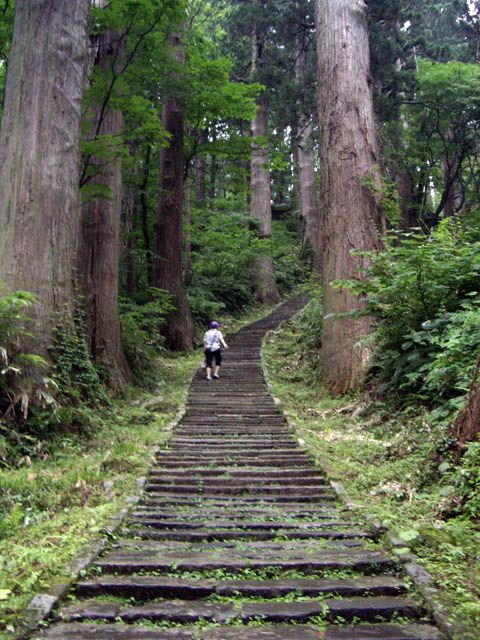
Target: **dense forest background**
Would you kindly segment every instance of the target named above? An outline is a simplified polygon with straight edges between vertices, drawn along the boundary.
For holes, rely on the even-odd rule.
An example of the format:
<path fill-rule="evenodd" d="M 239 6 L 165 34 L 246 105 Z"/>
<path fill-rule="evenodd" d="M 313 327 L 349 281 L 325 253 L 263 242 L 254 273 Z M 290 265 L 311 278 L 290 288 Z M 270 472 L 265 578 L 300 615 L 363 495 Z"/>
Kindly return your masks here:
<path fill-rule="evenodd" d="M 41 2 L 0 0 L 0 287 L 0 465 L 7 471 L 48 458 L 59 444 L 80 436 L 88 439 L 117 398 L 128 397 L 132 386 L 154 386 L 159 367 L 198 345 L 209 320 L 235 316 L 255 305 L 273 305 L 292 292 L 307 291 L 312 300 L 303 315 L 296 355 L 308 362 L 310 374 L 301 381 L 313 389 L 319 382 L 334 396 L 361 392 L 365 403 L 402 417 L 422 416 L 422 438 L 429 441 L 429 470 L 444 482 L 444 516 L 462 515 L 475 519 L 479 516 L 480 344 L 480 1 L 456 0 L 338 0 L 237 0 L 80 0 Z M 11 514 L 17 493 L 5 490 L 5 514 Z M 351 37 L 347 47 L 342 39 L 346 23 Z"/>
<path fill-rule="evenodd" d="M 462 405 L 474 374 L 480 334 L 477 321 L 478 223 L 479 24 L 475 2 L 369 2 L 367 9 L 369 43 L 361 17 L 352 34 L 352 52 L 359 65 L 335 76 L 339 34 L 335 15 L 326 4 L 315 22 L 313 2 L 184 3 L 118 0 L 107 3 L 80 2 L 68 17 L 55 5 L 38 15 L 20 3 L 3 2 L 1 39 L 3 112 L 2 133 L 1 300 L 1 403 L 3 438 L 59 421 L 58 412 L 120 392 L 128 382 L 147 380 L 149 368 L 159 351 L 191 349 L 203 327 L 214 315 L 234 313 L 255 301 L 273 303 L 301 282 L 324 283 L 324 310 L 317 305 L 315 336 L 326 317 L 319 375 L 334 394 L 362 388 L 367 360 L 374 392 L 424 404 L 451 419 Z M 475 426 L 458 426 L 458 442 L 475 438 Z M 57 20 L 70 39 L 67 43 L 50 37 Z M 332 87 L 338 87 L 337 104 L 331 102 Z M 34 43 L 29 35 L 40 19 Z"/>

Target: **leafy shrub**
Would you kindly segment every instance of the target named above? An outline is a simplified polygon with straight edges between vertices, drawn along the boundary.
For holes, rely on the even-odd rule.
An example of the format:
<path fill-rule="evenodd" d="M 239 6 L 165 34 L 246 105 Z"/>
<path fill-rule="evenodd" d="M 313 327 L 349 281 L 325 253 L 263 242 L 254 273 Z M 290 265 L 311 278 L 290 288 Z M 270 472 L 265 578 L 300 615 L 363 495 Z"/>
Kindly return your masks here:
<path fill-rule="evenodd" d="M 122 328 L 122 338 L 125 355 L 132 370 L 139 376 L 143 372 L 147 373 L 155 357 L 163 350 L 164 338 L 161 333 L 161 329 L 169 312 L 173 310 L 172 298 L 169 293 L 161 289 L 151 288 L 149 292 L 149 300 L 140 305 L 130 299 L 121 298 L 119 302 L 121 324 Z"/>
<path fill-rule="evenodd" d="M 272 249 L 275 267 L 275 271 L 277 286 L 280 293 L 286 293 L 299 283 L 304 282 L 311 272 L 311 260 L 309 254 L 301 246 L 298 240 L 298 233 L 296 216 L 291 215 L 279 220 L 274 220 L 272 226 Z"/>
<path fill-rule="evenodd" d="M 108 399 L 97 369 L 91 357 L 86 340 L 86 331 L 84 313 L 78 306 L 74 311 L 73 321 L 68 318 L 59 317 L 57 321 L 53 343 L 50 352 L 53 361 L 52 370 L 52 376 L 56 384 L 63 402 L 77 404 L 84 402 L 89 403 L 107 403 Z"/>
<path fill-rule="evenodd" d="M 447 462 L 443 462 L 440 466 L 440 471 L 443 475 L 442 482 L 442 492 L 446 499 L 445 510 L 450 514 L 463 514 L 477 522 L 480 518 L 480 442 L 475 442 L 469 444 L 458 466 L 454 466 Z"/>
<path fill-rule="evenodd" d="M 480 324 L 477 311 L 480 301 L 478 286 L 480 271 L 480 238 L 477 228 L 451 220 L 445 220 L 429 236 L 408 234 L 391 243 L 387 250 L 371 255 L 372 265 L 363 281 L 344 283 L 366 297 L 367 312 L 378 319 L 374 336 L 376 348 L 372 372 L 380 382 L 379 392 L 395 392 L 401 396 L 413 397 L 432 406 L 463 396 L 480 346 Z"/>
<path fill-rule="evenodd" d="M 249 227 L 249 217 L 241 213 L 223 210 L 210 212 L 207 217 L 204 209 L 193 209 L 192 214 L 192 254 L 193 278 L 188 292 L 194 318 L 196 322 L 204 324 L 221 310 L 235 311 L 252 302 L 251 267 L 255 254 L 255 238 Z"/>
<path fill-rule="evenodd" d="M 51 381 L 47 377 L 42 375 L 42 371 L 46 366 L 45 360 L 40 356 L 22 351 L 18 346 L 21 338 L 29 337 L 28 325 L 30 321 L 27 312 L 36 301 L 35 295 L 29 292 L 19 291 L 13 293 L 0 296 L 0 418 L 5 411 L 10 412 L 19 402 L 23 418 L 27 415 L 30 402 L 34 395 L 37 402 L 50 401 L 51 397 L 47 391 Z"/>

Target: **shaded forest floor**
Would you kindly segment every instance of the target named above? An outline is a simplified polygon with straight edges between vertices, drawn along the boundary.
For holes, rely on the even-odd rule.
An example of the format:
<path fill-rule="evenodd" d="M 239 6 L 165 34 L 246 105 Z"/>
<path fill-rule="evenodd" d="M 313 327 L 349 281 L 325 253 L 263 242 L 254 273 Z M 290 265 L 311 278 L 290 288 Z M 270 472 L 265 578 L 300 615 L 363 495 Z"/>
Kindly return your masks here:
<path fill-rule="evenodd" d="M 360 515 L 368 514 L 386 526 L 404 542 L 404 547 L 396 550 L 401 553 L 414 552 L 423 566 L 431 573 L 442 596 L 438 606 L 459 628 L 458 640 L 477 639 L 480 626 L 480 564 L 478 555 L 480 528 L 465 517 L 445 517 L 446 496 L 445 487 L 435 470 L 438 462 L 433 459 L 427 429 L 415 429 L 418 419 L 413 424 L 389 413 L 381 404 L 373 409 L 364 406 L 362 400 L 331 399 L 318 382 L 318 352 L 305 352 L 301 317 L 297 317 L 268 335 L 264 341 L 263 358 L 273 391 L 298 427 L 298 435 L 308 449 L 328 472 L 331 479 L 342 483 Z"/>
<path fill-rule="evenodd" d="M 0 640 L 11 637 L 28 603 L 36 593 L 46 591 L 57 582 L 63 582 L 69 579 L 69 564 L 90 541 L 102 535 L 102 530 L 111 524 L 111 518 L 127 505 L 129 497 L 138 494 L 137 480 L 145 474 L 153 462 L 156 448 L 169 438 L 166 428 L 184 402 L 192 375 L 201 361 L 202 353 L 198 350 L 185 355 L 166 355 L 158 360 L 151 390 L 131 388 L 125 398 L 112 401 L 111 406 L 102 410 L 92 409 L 85 417 L 90 426 L 81 432 L 70 430 L 37 446 L 38 456 L 25 457 L 17 466 L 0 469 Z M 241 318 L 225 320 L 223 327 L 227 334 L 265 315 L 269 310 L 253 308 Z"/>

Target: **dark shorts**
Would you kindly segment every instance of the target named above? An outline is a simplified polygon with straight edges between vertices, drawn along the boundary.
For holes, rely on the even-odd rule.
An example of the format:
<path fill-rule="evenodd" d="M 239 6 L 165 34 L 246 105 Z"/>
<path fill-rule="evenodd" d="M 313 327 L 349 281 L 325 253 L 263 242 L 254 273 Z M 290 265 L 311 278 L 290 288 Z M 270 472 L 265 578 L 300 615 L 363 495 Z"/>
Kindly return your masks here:
<path fill-rule="evenodd" d="M 220 367 L 222 358 L 221 355 L 221 349 L 218 349 L 214 351 L 212 351 L 209 349 L 204 350 L 206 365 L 208 368 L 212 368 L 213 360 L 215 360 L 215 365 Z"/>

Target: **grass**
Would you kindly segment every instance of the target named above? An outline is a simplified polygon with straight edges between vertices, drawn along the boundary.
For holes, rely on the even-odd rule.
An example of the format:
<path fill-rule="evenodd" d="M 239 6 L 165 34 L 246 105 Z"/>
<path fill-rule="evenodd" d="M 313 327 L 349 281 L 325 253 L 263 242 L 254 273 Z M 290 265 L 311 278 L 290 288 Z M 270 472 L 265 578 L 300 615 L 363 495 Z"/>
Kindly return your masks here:
<path fill-rule="evenodd" d="M 480 530 L 476 524 L 461 516 L 448 519 L 444 515 L 445 495 L 438 471 L 438 462 L 433 454 L 433 438 L 427 422 L 419 415 L 406 422 L 380 408 L 376 411 L 363 410 L 359 398 L 332 399 L 320 385 L 318 367 L 318 351 L 304 344 L 305 326 L 298 317 L 268 335 L 264 342 L 263 359 L 275 395 L 281 399 L 284 407 L 298 427 L 297 433 L 313 456 L 328 472 L 330 479 L 342 482 L 359 515 L 368 514 L 390 527 L 405 543 L 404 551 L 411 548 L 419 557 L 420 561 L 433 576 L 436 585 L 441 591 L 440 607 L 463 628 L 457 640 L 476 640 L 480 625 L 480 566 L 478 554 Z"/>

